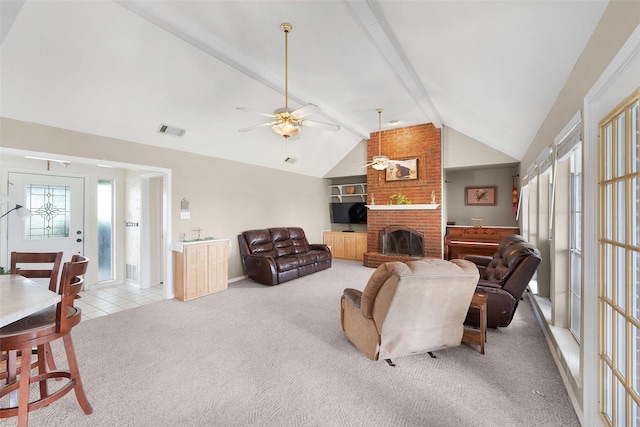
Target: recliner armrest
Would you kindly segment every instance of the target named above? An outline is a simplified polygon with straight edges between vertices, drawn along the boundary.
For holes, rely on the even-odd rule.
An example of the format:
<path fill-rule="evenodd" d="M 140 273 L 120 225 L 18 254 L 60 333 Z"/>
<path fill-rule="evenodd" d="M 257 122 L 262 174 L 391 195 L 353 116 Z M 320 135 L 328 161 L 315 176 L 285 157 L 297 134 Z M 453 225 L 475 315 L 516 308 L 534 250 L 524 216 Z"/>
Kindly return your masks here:
<path fill-rule="evenodd" d="M 265 258 L 273 260 L 274 258 L 271 253 L 265 252 L 255 252 L 257 253 L 252 253 L 247 256 L 247 257 L 256 258 Z"/>
<path fill-rule="evenodd" d="M 489 256 L 477 255 L 465 255 L 463 259 L 473 262 L 475 264 L 480 267 L 486 267 L 490 263 L 493 258 Z"/>
<path fill-rule="evenodd" d="M 361 302 L 362 292 L 358 290 L 351 288 L 346 288 L 343 293 L 344 297 L 353 305 L 358 308 L 361 306 Z"/>
<path fill-rule="evenodd" d="M 309 244 L 309 248 L 313 250 L 319 250 L 330 251 L 327 245 L 323 244 Z"/>
<path fill-rule="evenodd" d="M 480 279 L 478 282 L 477 286 L 483 288 L 487 288 L 502 289 L 502 285 L 498 283 L 490 281 L 484 279 Z"/>
<path fill-rule="evenodd" d="M 273 257 L 266 253 L 249 254 L 245 259 L 245 266 L 248 277 L 249 277 L 263 284 L 272 285 L 278 284 L 277 269 L 275 261 Z"/>

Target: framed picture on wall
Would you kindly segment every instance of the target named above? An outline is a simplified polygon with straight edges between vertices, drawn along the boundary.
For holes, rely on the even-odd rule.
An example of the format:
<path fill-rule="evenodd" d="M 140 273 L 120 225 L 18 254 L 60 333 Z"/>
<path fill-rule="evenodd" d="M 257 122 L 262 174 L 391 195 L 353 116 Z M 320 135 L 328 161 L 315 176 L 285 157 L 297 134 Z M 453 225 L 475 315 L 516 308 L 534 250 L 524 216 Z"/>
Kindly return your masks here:
<path fill-rule="evenodd" d="M 488 186 L 486 187 L 465 187 L 465 205 L 480 205 L 489 206 L 496 205 L 496 186 Z"/>
<path fill-rule="evenodd" d="M 397 181 L 414 180 L 418 179 L 418 158 L 412 158 L 414 159 L 402 160 L 393 160 L 389 161 L 390 165 L 386 170 L 386 173 L 385 177 L 387 182 L 393 181 Z"/>

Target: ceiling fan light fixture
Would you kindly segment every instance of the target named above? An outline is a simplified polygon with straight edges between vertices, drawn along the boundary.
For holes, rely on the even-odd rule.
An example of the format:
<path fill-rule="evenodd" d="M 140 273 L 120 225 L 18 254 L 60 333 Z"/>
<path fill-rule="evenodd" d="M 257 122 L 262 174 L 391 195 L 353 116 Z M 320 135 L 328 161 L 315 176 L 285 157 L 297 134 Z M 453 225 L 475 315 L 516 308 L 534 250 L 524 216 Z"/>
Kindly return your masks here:
<path fill-rule="evenodd" d="M 389 159 L 387 156 L 383 155 L 376 155 L 378 156 L 373 156 L 372 161 L 372 167 L 377 170 L 383 170 L 388 168 L 389 164 Z"/>
<path fill-rule="evenodd" d="M 302 126 L 311 127 L 332 131 L 336 131 L 340 130 L 340 126 L 335 124 L 303 119 L 309 115 L 320 110 L 318 106 L 312 103 L 308 103 L 296 109 L 289 108 L 288 85 L 288 35 L 292 29 L 292 25 L 288 23 L 283 23 L 279 26 L 285 35 L 285 107 L 278 109 L 272 114 L 262 113 L 254 111 L 253 112 L 264 116 L 276 119 L 270 122 L 242 129 L 239 130 L 243 132 L 262 127 L 271 126 L 272 130 L 286 139 L 299 133 Z M 241 107 L 237 107 L 238 110 L 252 112 L 251 110 Z"/>
<path fill-rule="evenodd" d="M 272 126 L 273 131 L 277 133 L 285 138 L 288 138 L 299 133 L 301 129 L 289 121 L 283 121 Z"/>
<path fill-rule="evenodd" d="M 381 114 L 383 110 L 382 108 L 376 109 L 378 116 L 379 125 L 378 136 L 378 152 L 379 154 L 372 157 L 372 162 L 370 165 L 375 169 L 380 171 L 388 168 L 390 164 L 389 163 L 389 158 L 385 155 L 381 155 L 381 134 L 382 130 L 381 119 Z"/>

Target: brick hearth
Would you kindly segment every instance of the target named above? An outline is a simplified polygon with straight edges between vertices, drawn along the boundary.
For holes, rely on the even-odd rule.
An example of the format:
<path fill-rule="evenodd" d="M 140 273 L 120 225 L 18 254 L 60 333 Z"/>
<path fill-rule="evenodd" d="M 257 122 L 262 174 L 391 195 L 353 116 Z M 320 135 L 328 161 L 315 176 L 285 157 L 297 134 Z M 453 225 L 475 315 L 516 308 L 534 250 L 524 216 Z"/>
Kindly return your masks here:
<path fill-rule="evenodd" d="M 414 257 L 394 255 L 385 255 L 380 253 L 374 252 L 366 252 L 364 260 L 364 266 L 369 267 L 377 268 L 381 264 L 388 262 L 392 262 L 396 261 L 405 262 L 422 259 L 422 257 Z"/>
<path fill-rule="evenodd" d="M 388 204 L 391 194 L 402 193 L 415 204 L 432 204 L 432 192 L 436 203 L 441 205 L 442 183 L 441 142 L 441 131 L 431 124 L 420 125 L 384 131 L 381 134 L 381 154 L 397 160 L 418 159 L 418 179 L 414 180 L 386 182 L 385 171 L 379 171 L 368 167 L 367 181 L 368 185 L 368 204 L 372 204 L 373 197 L 376 204 Z M 364 265 L 375 268 L 382 263 L 390 261 L 405 261 L 421 258 L 393 255 L 384 255 L 378 252 L 378 231 L 390 225 L 400 225 L 412 228 L 424 234 L 425 257 L 442 258 L 442 213 L 440 205 L 437 209 L 429 210 L 368 210 L 368 226 L 367 251 L 364 256 Z M 368 160 L 378 153 L 378 132 L 371 133 L 368 148 Z"/>

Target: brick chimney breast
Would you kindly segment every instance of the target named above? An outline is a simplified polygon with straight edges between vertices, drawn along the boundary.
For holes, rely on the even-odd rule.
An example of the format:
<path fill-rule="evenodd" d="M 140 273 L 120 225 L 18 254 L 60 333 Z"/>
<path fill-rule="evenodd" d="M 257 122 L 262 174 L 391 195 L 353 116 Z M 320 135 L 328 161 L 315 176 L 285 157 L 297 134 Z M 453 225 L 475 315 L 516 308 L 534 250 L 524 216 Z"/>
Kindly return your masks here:
<path fill-rule="evenodd" d="M 437 204 L 442 204 L 442 166 L 441 155 L 442 151 L 441 130 L 430 123 L 382 131 L 380 136 L 381 153 L 378 153 L 378 132 L 371 133 L 368 148 L 368 159 L 379 154 L 385 155 L 394 160 L 402 160 L 417 159 L 418 179 L 397 181 L 387 181 L 385 177 L 386 171 L 379 171 L 369 167 L 367 171 L 367 203 L 371 205 L 371 198 L 375 196 L 375 205 L 388 204 L 391 195 L 401 193 L 415 204 L 431 204 L 433 192 Z M 417 257 L 387 255 L 380 253 L 378 245 L 379 232 L 388 226 L 397 226 L 408 227 L 417 231 L 424 236 L 424 247 L 425 257 L 442 258 L 442 206 L 432 210 L 368 210 L 368 224 L 367 251 L 364 258 L 364 266 L 375 267 L 387 261 L 407 261 Z"/>

